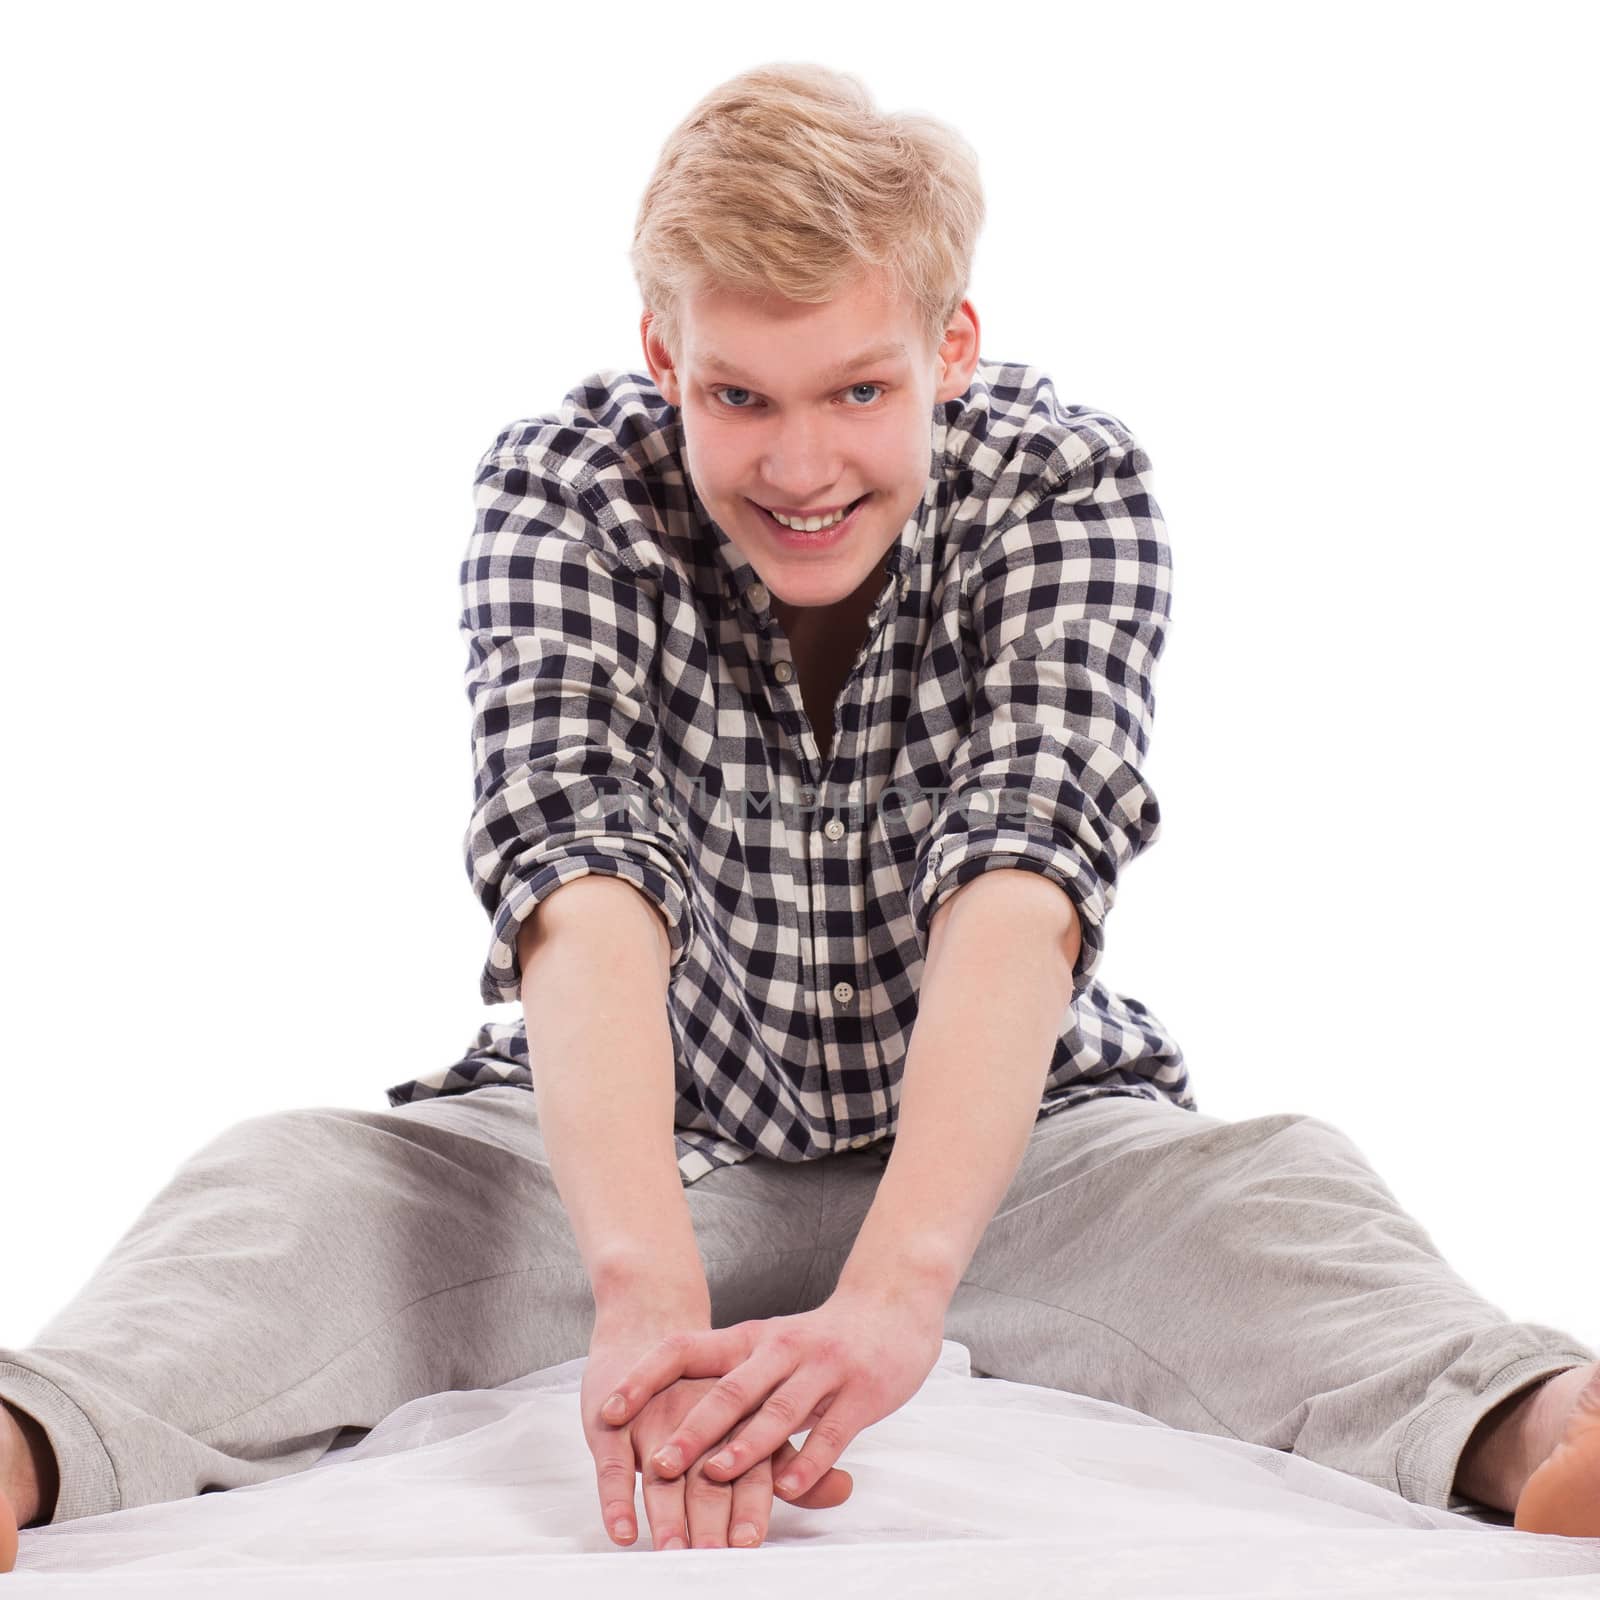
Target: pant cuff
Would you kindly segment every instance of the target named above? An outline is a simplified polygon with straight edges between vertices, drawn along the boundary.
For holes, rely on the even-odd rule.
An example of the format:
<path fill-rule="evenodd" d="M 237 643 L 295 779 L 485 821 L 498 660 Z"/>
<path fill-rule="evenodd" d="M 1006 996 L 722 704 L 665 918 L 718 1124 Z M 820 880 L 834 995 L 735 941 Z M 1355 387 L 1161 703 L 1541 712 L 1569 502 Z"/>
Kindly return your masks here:
<path fill-rule="evenodd" d="M 1420 1413 L 1409 1427 L 1396 1458 L 1396 1478 L 1401 1496 L 1417 1504 L 1450 1511 L 1473 1502 L 1453 1489 L 1461 1455 L 1477 1426 L 1498 1404 L 1536 1381 L 1596 1360 L 1596 1353 L 1575 1347 L 1566 1352 L 1556 1351 L 1521 1357 L 1497 1370 L 1480 1392 L 1446 1393 Z"/>
<path fill-rule="evenodd" d="M 47 1526 L 121 1509 L 121 1494 L 114 1466 L 101 1438 L 81 1407 L 57 1384 L 12 1360 L 0 1360 L 0 1397 L 34 1418 L 46 1435 L 57 1461 L 59 1485 L 55 1509 Z"/>

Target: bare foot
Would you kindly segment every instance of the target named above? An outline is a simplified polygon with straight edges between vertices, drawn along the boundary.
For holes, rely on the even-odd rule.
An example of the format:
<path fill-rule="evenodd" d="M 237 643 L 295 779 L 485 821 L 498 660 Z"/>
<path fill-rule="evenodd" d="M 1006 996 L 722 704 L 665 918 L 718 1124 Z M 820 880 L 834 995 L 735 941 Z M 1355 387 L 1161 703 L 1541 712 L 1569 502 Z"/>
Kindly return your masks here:
<path fill-rule="evenodd" d="M 4 1405 L 0 1403 L 0 1575 L 13 1570 L 18 1549 L 18 1516 L 6 1490 L 12 1479 L 16 1451 L 23 1446 L 20 1429 Z"/>
<path fill-rule="evenodd" d="M 10 1502 L 4 1491 L 0 1489 L 0 1574 L 9 1572 L 14 1568 L 18 1547 L 18 1529 L 17 1520 Z"/>
<path fill-rule="evenodd" d="M 57 1490 L 54 1456 L 44 1432 L 35 1419 L 0 1400 L 0 1574 L 14 1569 L 18 1546 L 18 1527 L 36 1519 L 46 1503 L 53 1515 Z M 49 1501 L 41 1499 L 41 1472 Z"/>
<path fill-rule="evenodd" d="M 1600 1537 L 1600 1361 L 1586 1366 L 1572 1388 L 1552 1393 L 1560 1408 L 1550 1423 L 1548 1436 L 1556 1441 L 1529 1476 L 1515 1504 L 1514 1525 L 1517 1530 L 1581 1537 Z"/>

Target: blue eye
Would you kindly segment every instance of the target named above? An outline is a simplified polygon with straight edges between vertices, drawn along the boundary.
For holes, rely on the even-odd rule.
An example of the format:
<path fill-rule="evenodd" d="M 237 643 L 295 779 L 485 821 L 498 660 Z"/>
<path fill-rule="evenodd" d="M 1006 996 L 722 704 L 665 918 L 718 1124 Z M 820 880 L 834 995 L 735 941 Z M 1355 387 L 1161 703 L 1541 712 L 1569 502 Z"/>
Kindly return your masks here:
<path fill-rule="evenodd" d="M 726 398 L 729 394 L 736 395 L 752 396 L 754 392 L 741 386 L 725 385 L 715 385 L 710 390 L 722 408 L 732 410 L 748 410 L 758 408 L 751 404 L 736 404 Z M 862 382 L 850 386 L 844 393 L 850 394 L 863 389 L 873 390 L 882 393 L 884 386 L 874 383 Z M 849 405 L 846 409 L 867 409 L 874 403 L 870 401 L 861 405 Z"/>

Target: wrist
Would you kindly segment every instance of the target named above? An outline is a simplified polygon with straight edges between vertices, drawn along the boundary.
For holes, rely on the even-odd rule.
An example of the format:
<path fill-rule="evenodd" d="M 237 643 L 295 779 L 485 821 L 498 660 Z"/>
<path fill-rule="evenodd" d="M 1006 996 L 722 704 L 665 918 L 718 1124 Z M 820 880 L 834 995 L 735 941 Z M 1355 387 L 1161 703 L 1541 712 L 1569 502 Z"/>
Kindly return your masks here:
<path fill-rule="evenodd" d="M 685 1327 L 711 1327 L 709 1290 L 697 1256 L 693 1270 L 666 1271 L 660 1262 L 646 1262 L 634 1257 L 612 1257 L 597 1265 L 590 1275 L 596 1310 L 596 1332 Z"/>
<path fill-rule="evenodd" d="M 881 1314 L 905 1314 L 917 1320 L 941 1325 L 961 1275 L 939 1252 L 918 1258 L 902 1251 L 892 1264 L 847 1261 L 829 1298 L 831 1302 L 869 1305 Z"/>

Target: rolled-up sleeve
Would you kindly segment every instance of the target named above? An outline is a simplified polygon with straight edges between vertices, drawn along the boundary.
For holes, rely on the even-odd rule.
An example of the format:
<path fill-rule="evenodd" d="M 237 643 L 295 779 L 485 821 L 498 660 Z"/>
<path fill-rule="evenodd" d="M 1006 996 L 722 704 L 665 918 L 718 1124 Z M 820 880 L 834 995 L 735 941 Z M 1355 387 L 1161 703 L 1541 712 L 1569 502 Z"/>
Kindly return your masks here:
<path fill-rule="evenodd" d="M 1080 992 L 1102 964 L 1105 925 L 1124 866 L 1159 837 L 1160 807 L 1142 772 L 1154 714 L 1154 675 L 1169 624 L 1171 559 L 1163 519 L 1148 486 L 1150 459 L 1116 419 L 1103 416 L 1109 441 L 1003 520 L 971 563 L 969 665 L 975 682 L 969 722 L 950 762 L 947 784 L 913 883 L 908 906 L 924 952 L 934 911 L 950 894 L 985 871 L 1012 867 L 1041 873 L 1062 888 L 1077 909 L 1082 939 L 1073 985 Z"/>
<path fill-rule="evenodd" d="M 467 691 L 473 710 L 474 806 L 463 843 L 471 884 L 493 923 L 479 990 L 486 1003 L 519 999 L 521 976 L 516 947 L 520 925 L 550 893 L 579 877 L 597 872 L 628 880 L 657 908 L 667 927 L 674 977 L 687 957 L 692 935 L 688 864 L 671 819 L 653 711 L 653 688 L 659 681 L 659 585 L 629 568 L 619 552 L 601 547 L 599 493 L 545 472 L 514 449 L 496 445 L 478 465 L 475 526 L 461 570 L 461 628 L 468 644 Z"/>

